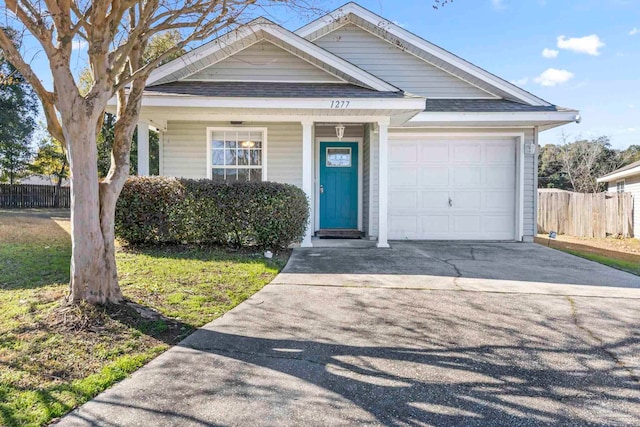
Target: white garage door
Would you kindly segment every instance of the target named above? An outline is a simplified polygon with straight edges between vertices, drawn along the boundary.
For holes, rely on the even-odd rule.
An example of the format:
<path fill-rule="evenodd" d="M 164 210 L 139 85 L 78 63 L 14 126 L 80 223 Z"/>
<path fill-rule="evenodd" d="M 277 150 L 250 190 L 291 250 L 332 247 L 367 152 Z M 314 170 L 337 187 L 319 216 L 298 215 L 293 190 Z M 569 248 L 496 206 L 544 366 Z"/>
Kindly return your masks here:
<path fill-rule="evenodd" d="M 515 236 L 516 216 L 516 144 L 513 138 L 494 138 L 438 139 L 430 138 L 407 139 L 389 141 L 389 239 L 513 240 Z"/>

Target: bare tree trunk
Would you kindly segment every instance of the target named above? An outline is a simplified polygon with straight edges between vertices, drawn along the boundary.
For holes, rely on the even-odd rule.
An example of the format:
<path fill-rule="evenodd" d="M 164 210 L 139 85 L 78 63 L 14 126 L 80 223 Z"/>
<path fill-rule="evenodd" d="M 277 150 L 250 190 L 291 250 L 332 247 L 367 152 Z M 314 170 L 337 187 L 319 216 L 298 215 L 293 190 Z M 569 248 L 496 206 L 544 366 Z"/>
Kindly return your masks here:
<path fill-rule="evenodd" d="M 93 304 L 116 303 L 123 299 L 118 283 L 117 271 L 114 250 L 114 223 L 115 201 L 119 192 L 115 192 L 108 188 L 101 190 L 98 182 L 96 132 L 95 125 L 88 117 L 81 123 L 77 123 L 73 126 L 66 126 L 66 136 L 70 166 L 73 171 L 71 178 L 71 206 L 72 252 L 69 302 L 76 303 L 83 300 Z M 82 112 L 75 117 L 82 116 Z"/>

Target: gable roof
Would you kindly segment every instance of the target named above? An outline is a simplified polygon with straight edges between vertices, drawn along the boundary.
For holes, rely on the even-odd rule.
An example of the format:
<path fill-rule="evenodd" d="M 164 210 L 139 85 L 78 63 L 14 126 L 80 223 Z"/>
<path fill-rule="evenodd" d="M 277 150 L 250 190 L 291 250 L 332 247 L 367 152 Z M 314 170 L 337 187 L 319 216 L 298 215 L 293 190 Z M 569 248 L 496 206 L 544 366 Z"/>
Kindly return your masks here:
<path fill-rule="evenodd" d="M 638 161 L 618 169 L 602 177 L 597 180 L 599 182 L 609 182 L 615 180 L 624 178 L 635 175 L 640 175 L 640 161 Z"/>
<path fill-rule="evenodd" d="M 509 82 L 427 41 L 355 3 L 351 2 L 330 13 L 298 29 L 295 33 L 312 41 L 317 39 L 348 23 L 354 24 L 381 37 L 432 64 L 474 85 L 500 97 L 518 102 L 523 102 L 530 105 L 551 106 L 548 102 Z"/>
<path fill-rule="evenodd" d="M 258 18 L 249 24 L 229 32 L 158 68 L 152 72 L 146 85 L 151 86 L 180 80 L 224 59 L 261 40 L 266 40 L 319 67 L 349 83 L 370 88 L 374 90 L 396 92 L 400 89 L 363 70 L 265 18 Z"/>

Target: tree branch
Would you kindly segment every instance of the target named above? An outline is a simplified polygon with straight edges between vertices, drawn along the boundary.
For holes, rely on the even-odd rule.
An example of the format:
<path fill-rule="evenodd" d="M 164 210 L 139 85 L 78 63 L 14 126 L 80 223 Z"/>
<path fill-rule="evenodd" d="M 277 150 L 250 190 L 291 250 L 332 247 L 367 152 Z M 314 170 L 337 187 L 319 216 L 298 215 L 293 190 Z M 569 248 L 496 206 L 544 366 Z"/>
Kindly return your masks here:
<path fill-rule="evenodd" d="M 30 65 L 26 63 L 15 45 L 3 28 L 0 32 L 0 47 L 9 61 L 33 88 L 40 99 L 42 104 L 44 113 L 47 120 L 47 127 L 52 136 L 62 142 L 66 141 L 65 140 L 55 107 L 55 95 L 45 89 L 42 83 L 33 71 Z"/>

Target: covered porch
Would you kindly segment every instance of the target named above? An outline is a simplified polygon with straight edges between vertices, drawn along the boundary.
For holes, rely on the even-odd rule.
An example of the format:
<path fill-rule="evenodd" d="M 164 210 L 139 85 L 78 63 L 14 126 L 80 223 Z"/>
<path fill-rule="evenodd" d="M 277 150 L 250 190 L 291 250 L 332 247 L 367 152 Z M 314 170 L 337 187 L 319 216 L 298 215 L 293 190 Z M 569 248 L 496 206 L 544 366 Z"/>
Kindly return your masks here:
<path fill-rule="evenodd" d="M 292 184 L 301 188 L 308 197 L 310 209 L 309 224 L 302 243 L 302 247 L 313 247 L 317 231 L 340 230 L 357 232 L 381 248 L 388 248 L 388 138 L 390 126 L 401 124 L 420 111 L 425 100 L 396 93 L 393 98 L 377 99 L 291 99 L 210 101 L 203 103 L 200 97 L 171 98 L 172 107 L 152 95 L 145 100 L 139 125 L 138 140 L 138 175 L 149 175 L 149 140 L 147 128 L 159 131 L 159 175 L 199 179 L 251 180 L 255 179 Z M 230 108 L 203 106 L 223 103 Z M 290 108 L 273 108 L 275 104 Z"/>

